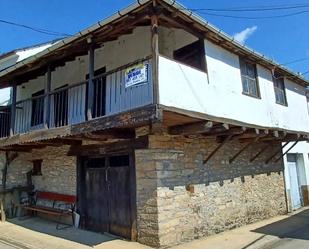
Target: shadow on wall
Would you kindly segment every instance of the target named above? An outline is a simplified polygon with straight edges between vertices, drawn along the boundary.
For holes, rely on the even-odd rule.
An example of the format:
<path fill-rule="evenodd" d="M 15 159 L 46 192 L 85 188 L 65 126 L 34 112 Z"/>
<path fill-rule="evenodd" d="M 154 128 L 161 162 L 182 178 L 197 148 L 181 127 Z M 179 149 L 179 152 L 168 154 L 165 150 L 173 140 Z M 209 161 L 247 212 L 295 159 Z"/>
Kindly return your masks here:
<path fill-rule="evenodd" d="M 289 218 L 284 219 L 265 226 L 252 231 L 258 233 L 268 235 L 276 236 L 282 238 L 289 238 L 294 239 L 309 240 L 308 225 L 309 227 L 309 209 L 307 209 L 289 217 Z"/>
<path fill-rule="evenodd" d="M 246 182 L 246 177 L 254 178 L 258 175 L 265 174 L 269 176 L 274 173 L 281 175 L 283 174 L 283 164 L 282 160 L 275 162 L 279 154 L 268 164 L 264 162 L 273 155 L 276 150 L 280 149 L 279 145 L 269 146 L 269 149 L 252 162 L 249 161 L 256 153 L 265 147 L 265 144 L 259 143 L 253 145 L 241 154 L 233 163 L 229 163 L 229 159 L 241 149 L 244 144 L 233 142 L 227 144 L 210 160 L 205 165 L 203 161 L 211 151 L 213 151 L 217 144 L 215 143 L 205 143 L 205 140 L 200 140 L 198 139 L 191 143 L 186 143 L 185 147 L 179 150 L 167 151 L 157 152 L 162 160 L 157 160 L 157 161 L 158 187 L 168 187 L 172 189 L 176 186 L 183 186 L 189 184 L 203 184 L 208 185 L 216 182 L 222 187 L 226 181 L 234 182 L 235 179 L 240 178 L 241 182 Z"/>

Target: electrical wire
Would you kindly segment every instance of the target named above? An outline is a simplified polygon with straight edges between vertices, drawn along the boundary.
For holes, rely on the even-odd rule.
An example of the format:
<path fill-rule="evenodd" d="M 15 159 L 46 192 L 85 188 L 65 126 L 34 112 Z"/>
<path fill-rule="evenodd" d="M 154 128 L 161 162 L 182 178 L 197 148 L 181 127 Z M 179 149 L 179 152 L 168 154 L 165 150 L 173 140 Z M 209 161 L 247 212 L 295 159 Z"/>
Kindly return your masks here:
<path fill-rule="evenodd" d="M 284 66 L 292 64 L 299 62 L 300 62 L 304 61 L 309 60 L 309 57 L 305 57 L 297 59 L 284 63 L 280 64 L 283 66 Z"/>
<path fill-rule="evenodd" d="M 34 27 L 33 27 L 26 25 L 13 22 L 0 19 L 0 23 L 1 23 L 14 26 L 23 28 L 27 29 L 40 33 L 48 35 L 57 36 L 62 36 L 60 37 L 66 36 L 64 37 L 72 36 L 71 34 L 63 33 L 55 31 L 53 31 L 45 29 Z"/>
<path fill-rule="evenodd" d="M 189 9 L 187 10 L 196 11 L 206 11 L 225 12 L 249 12 L 268 11 L 285 10 L 296 9 L 309 8 L 309 6 L 308 4 L 304 4 L 302 5 L 274 5 L 270 6 L 246 7 L 240 7 L 220 8 L 195 8 Z"/>
<path fill-rule="evenodd" d="M 212 13 L 201 11 L 192 11 L 203 15 L 215 16 L 220 17 L 232 18 L 237 19 L 250 19 L 254 20 L 261 19 L 267 19 L 282 18 L 287 17 L 294 16 L 302 14 L 307 13 L 309 12 L 309 8 L 308 10 L 301 11 L 292 13 L 279 15 L 267 16 L 263 16 L 259 17 L 255 16 L 256 17 L 248 16 L 240 16 L 232 15 L 220 14 Z"/>

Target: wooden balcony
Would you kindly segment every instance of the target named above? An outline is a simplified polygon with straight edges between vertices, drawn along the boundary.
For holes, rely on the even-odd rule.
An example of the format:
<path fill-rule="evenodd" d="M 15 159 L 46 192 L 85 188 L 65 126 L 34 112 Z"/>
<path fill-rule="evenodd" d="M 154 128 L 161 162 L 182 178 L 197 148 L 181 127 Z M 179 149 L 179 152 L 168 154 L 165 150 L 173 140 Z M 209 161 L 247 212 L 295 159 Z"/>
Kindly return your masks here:
<path fill-rule="evenodd" d="M 42 93 L 27 99 L 16 101 L 16 105 L 0 109 L 0 137 L 3 138 L 20 134 L 24 134 L 36 130 L 57 128 L 79 124 L 102 117 L 107 117 L 112 115 L 148 105 L 153 103 L 153 90 L 151 58 L 148 57 L 120 67 L 92 78 L 92 80 L 85 81 L 73 84 L 69 84 L 64 87 L 56 89 L 47 93 Z M 143 64 L 146 76 L 146 80 L 135 84 L 128 84 L 128 77 L 134 77 L 134 75 L 128 76 L 130 70 Z M 89 95 L 89 84 L 92 84 L 92 95 Z"/>

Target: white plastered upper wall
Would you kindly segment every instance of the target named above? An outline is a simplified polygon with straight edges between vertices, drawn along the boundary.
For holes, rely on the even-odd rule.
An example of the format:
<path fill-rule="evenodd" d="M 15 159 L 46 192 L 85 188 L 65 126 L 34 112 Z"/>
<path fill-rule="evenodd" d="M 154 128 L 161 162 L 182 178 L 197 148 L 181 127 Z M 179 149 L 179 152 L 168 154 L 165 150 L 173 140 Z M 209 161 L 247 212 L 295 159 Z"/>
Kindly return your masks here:
<path fill-rule="evenodd" d="M 243 94 L 241 76 L 239 62 L 239 56 L 220 47 L 205 39 L 205 48 L 207 69 L 208 75 L 205 73 L 190 67 L 163 57 L 159 58 L 159 95 L 160 99 L 159 103 L 163 105 L 187 110 L 229 120 L 233 120 L 261 127 L 287 130 L 301 132 L 309 132 L 309 119 L 307 107 L 306 88 L 289 80 L 285 79 L 286 94 L 288 106 L 280 105 L 276 103 L 271 71 L 259 65 L 257 67 L 258 80 L 260 91 L 260 98 L 251 97 Z"/>

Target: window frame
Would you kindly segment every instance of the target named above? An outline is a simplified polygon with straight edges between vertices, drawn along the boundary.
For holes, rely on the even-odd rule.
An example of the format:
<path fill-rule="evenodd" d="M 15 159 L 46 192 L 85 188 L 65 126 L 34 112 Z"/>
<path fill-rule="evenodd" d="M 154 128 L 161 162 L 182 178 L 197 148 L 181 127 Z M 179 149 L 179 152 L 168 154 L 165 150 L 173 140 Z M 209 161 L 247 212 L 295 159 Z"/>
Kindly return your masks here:
<path fill-rule="evenodd" d="M 173 60 L 180 63 L 205 73 L 207 73 L 207 67 L 206 56 L 204 40 L 203 39 L 199 39 L 195 41 L 184 46 L 173 51 Z M 198 60 L 197 64 L 199 65 L 193 65 L 192 63 L 188 63 L 188 59 L 189 61 L 196 57 L 198 57 Z"/>
<path fill-rule="evenodd" d="M 44 96 L 45 94 L 45 90 L 43 89 L 32 94 L 31 107 L 31 127 L 39 127 L 43 125 L 44 125 L 44 118 L 45 100 Z M 36 119 L 36 115 L 40 115 L 37 117 Z"/>
<path fill-rule="evenodd" d="M 287 107 L 288 105 L 286 93 L 285 80 L 285 78 L 284 77 L 279 75 L 273 74 L 272 77 L 273 84 L 274 88 L 275 100 L 276 104 L 283 105 L 281 106 L 285 106 Z M 284 102 L 285 103 L 281 103 L 277 98 L 277 94 L 276 94 L 278 90 L 281 92 L 283 92 Z M 277 80 L 282 80 L 283 89 L 280 88 L 276 86 L 277 82 Z"/>
<path fill-rule="evenodd" d="M 247 96 L 259 99 L 261 99 L 260 89 L 259 85 L 259 81 L 257 71 L 257 65 L 254 63 L 248 60 L 241 57 L 239 57 L 239 63 L 241 79 L 242 89 L 242 94 Z M 250 93 L 250 91 L 248 92 L 247 93 L 244 89 L 243 77 L 244 78 L 251 80 L 254 80 L 255 82 L 257 95 Z M 254 70 L 255 77 L 254 79 L 249 76 L 248 73 L 247 75 L 243 75 L 242 65 L 243 63 L 246 67 L 245 66 L 246 74 L 247 72 L 247 67 L 246 65 L 248 64 L 252 66 L 253 66 Z M 248 88 L 249 90 L 249 85 Z"/>

